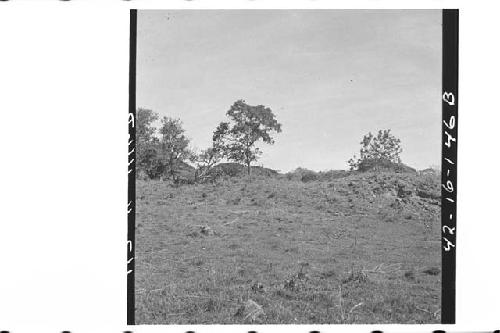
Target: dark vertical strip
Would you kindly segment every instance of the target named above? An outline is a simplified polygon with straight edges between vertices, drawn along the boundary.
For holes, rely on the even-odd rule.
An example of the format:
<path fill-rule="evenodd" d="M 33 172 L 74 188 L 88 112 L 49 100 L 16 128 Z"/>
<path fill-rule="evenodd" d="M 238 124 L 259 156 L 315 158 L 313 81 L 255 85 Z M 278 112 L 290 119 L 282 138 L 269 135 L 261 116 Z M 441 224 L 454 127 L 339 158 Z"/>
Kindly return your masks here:
<path fill-rule="evenodd" d="M 458 19 L 459 9 L 444 9 L 442 23 L 443 31 L 442 78 L 442 160 L 441 164 L 442 170 L 442 187 L 441 191 L 442 199 L 442 213 L 441 217 L 442 225 L 442 304 L 441 323 L 446 324 L 455 324 L 456 270 L 456 226 L 457 180 L 458 106 Z"/>
<path fill-rule="evenodd" d="M 137 27 L 137 10 L 130 10 L 130 49 L 129 72 L 129 110 L 128 121 L 129 127 L 128 156 L 128 205 L 127 209 L 128 219 L 127 259 L 127 325 L 135 325 L 135 231 L 135 206 L 136 150 L 136 130 L 135 126 L 136 118 L 136 67 Z"/>

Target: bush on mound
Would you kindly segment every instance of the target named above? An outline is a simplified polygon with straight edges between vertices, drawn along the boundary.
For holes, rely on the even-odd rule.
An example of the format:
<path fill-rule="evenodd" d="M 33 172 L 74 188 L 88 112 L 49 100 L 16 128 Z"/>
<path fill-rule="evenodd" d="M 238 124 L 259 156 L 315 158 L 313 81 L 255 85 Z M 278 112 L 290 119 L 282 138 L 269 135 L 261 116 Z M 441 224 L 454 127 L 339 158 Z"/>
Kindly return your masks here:
<path fill-rule="evenodd" d="M 304 168 L 299 167 L 294 170 L 289 172 L 286 174 L 286 178 L 289 180 L 304 181 L 316 180 L 317 176 L 315 172 L 311 170 Z"/>
<path fill-rule="evenodd" d="M 318 180 L 319 177 L 317 173 L 313 171 L 309 171 L 305 173 L 301 176 L 301 181 L 303 182 L 307 182 L 314 181 Z"/>
<path fill-rule="evenodd" d="M 238 163 L 219 163 L 218 165 L 214 166 L 210 173 L 217 177 L 224 177 L 222 176 L 231 177 L 237 177 L 246 175 L 247 171 L 246 166 Z M 278 175 L 278 171 L 272 169 L 266 168 L 259 166 L 251 166 L 252 172 L 251 170 L 252 175 L 270 177 Z"/>

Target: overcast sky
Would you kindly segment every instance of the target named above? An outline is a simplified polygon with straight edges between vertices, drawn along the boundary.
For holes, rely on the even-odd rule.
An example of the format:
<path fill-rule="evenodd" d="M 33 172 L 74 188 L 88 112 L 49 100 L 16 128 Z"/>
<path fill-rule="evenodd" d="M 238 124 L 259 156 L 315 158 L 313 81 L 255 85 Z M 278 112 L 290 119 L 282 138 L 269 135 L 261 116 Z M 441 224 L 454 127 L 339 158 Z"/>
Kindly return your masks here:
<path fill-rule="evenodd" d="M 220 121 L 226 120 L 225 113 L 236 100 L 241 99 L 252 105 L 261 104 L 271 108 L 282 125 L 283 132 L 277 135 L 275 145 L 262 147 L 264 153 L 257 164 L 286 172 L 300 166 L 315 170 L 346 169 L 348 159 L 358 152 L 363 134 L 389 128 L 402 142 L 404 163 L 419 169 L 440 164 L 441 92 L 441 10 L 351 10 L 248 10 L 242 11 L 226 10 L 196 11 L 173 11 L 138 11 L 137 106 L 152 109 L 159 114 L 181 119 L 194 147 L 205 148 L 210 145 L 213 131 Z"/>

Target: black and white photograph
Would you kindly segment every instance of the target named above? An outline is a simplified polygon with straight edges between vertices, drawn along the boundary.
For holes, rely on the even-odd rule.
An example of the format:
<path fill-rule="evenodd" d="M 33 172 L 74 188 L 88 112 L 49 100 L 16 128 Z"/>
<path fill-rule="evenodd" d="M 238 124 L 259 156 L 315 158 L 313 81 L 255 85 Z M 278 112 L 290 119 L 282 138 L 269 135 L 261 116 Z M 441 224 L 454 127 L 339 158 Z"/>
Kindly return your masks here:
<path fill-rule="evenodd" d="M 455 0 L 392 1 L 346 0 L 12 0 L 0 2 L 0 92 L 2 158 L 0 256 L 0 333 L 107 332 L 265 333 L 396 332 L 498 332 L 500 305 L 497 201 L 500 178 L 496 175 L 499 116 L 496 110 L 500 51 L 495 42 L 500 26 L 498 2 Z"/>
<path fill-rule="evenodd" d="M 377 323 L 424 324 L 441 322 L 441 110 L 442 10 L 141 10 L 137 11 L 136 113 L 135 318 L 137 324 L 358 324 Z"/>
<path fill-rule="evenodd" d="M 500 26 L 498 1 L 428 0 L 397 2 L 390 0 L 129 0 L 12 0 L 0 2 L 0 101 L 2 129 L 0 267 L 0 333 L 107 332 L 267 333 L 394 332 L 498 332 L 500 322 L 498 246 L 498 193 L 500 178 L 496 174 L 499 115 L 496 111 L 500 51 L 495 42 Z"/>
<path fill-rule="evenodd" d="M 440 323 L 441 306 L 440 185 L 441 131 L 441 10 L 359 10 L 153 11 L 143 10 L 137 14 L 137 82 L 136 245 L 135 272 L 136 322 L 140 324 L 231 324 L 252 323 L 283 324 Z"/>

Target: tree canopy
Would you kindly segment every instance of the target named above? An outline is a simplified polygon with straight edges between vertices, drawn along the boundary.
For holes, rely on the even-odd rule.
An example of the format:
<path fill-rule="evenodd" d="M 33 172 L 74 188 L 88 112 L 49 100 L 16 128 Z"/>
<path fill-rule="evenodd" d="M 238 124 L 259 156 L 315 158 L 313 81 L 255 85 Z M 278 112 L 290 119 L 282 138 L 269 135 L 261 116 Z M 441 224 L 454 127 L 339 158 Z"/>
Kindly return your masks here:
<path fill-rule="evenodd" d="M 401 144 L 401 140 L 390 133 L 390 129 L 385 130 L 379 130 L 376 136 L 370 132 L 364 136 L 361 142 L 360 156 L 359 160 L 355 154 L 348 162 L 351 170 L 355 170 L 359 169 L 360 165 L 368 161 L 374 162 L 378 161 L 382 163 L 386 162 L 397 163 L 401 163 L 400 155 L 402 151 Z"/>
<path fill-rule="evenodd" d="M 171 176 L 173 180 L 176 180 L 177 171 L 180 163 L 190 158 L 192 154 L 191 150 L 189 148 L 189 144 L 190 140 L 184 135 L 185 131 L 182 127 L 182 123 L 179 119 L 175 119 L 164 116 L 161 121 L 162 125 L 159 131 L 160 137 L 160 147 L 167 173 Z"/>
<path fill-rule="evenodd" d="M 139 108 L 137 112 L 136 141 L 136 151 L 137 169 L 146 173 L 151 179 L 157 176 L 159 166 L 156 159 L 157 152 L 156 147 L 158 143 L 158 139 L 155 137 L 156 129 L 153 125 L 159 118 L 158 114 L 149 109 Z"/>
<path fill-rule="evenodd" d="M 275 116 L 271 109 L 262 105 L 253 106 L 246 104 L 244 100 L 237 100 L 226 113 L 230 122 L 221 122 L 215 131 L 213 137 L 214 147 L 219 147 L 224 157 L 232 161 L 244 163 L 247 167 L 248 174 L 251 174 L 251 163 L 257 160 L 262 152 L 255 145 L 259 141 L 269 144 L 274 144 L 274 139 L 271 134 L 281 132 L 281 124 L 277 121 Z"/>

